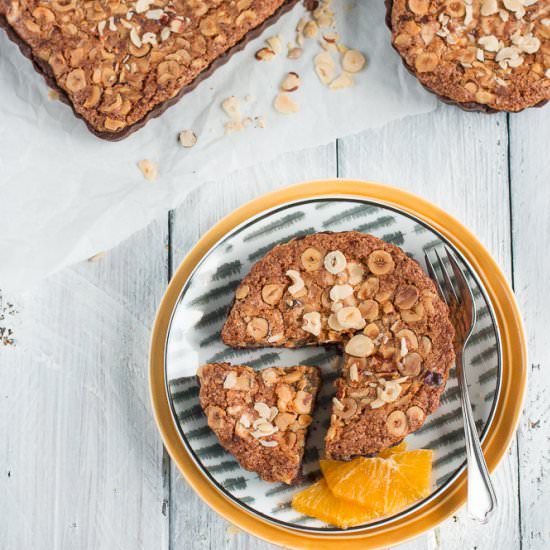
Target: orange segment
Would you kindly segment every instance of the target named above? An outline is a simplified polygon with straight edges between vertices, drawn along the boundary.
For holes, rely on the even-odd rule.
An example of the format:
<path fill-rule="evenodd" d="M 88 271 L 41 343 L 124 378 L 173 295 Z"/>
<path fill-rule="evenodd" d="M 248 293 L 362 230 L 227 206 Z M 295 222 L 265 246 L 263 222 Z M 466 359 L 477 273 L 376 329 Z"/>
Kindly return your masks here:
<path fill-rule="evenodd" d="M 303 514 L 316 518 L 344 529 L 353 526 L 364 523 L 375 517 L 372 511 L 354 503 L 340 499 L 334 496 L 323 478 L 309 487 L 293 496 L 292 505 L 295 510 Z"/>
<path fill-rule="evenodd" d="M 392 482 L 392 491 L 389 492 L 387 502 L 388 508 L 395 512 L 406 507 L 413 502 L 420 499 L 425 498 L 430 495 L 432 462 L 433 452 L 430 450 L 416 450 L 392 455 L 391 459 L 395 465 L 395 470 Z"/>
<path fill-rule="evenodd" d="M 398 444 L 382 451 L 378 454 L 378 457 L 383 458 L 387 458 L 394 454 L 399 453 L 406 451 L 407 447 L 406 442 L 403 440 Z"/>
<path fill-rule="evenodd" d="M 358 458 L 348 462 L 344 462 L 328 460 L 320 460 L 320 467 L 331 491 L 339 498 L 359 504 L 369 510 L 376 516 L 384 515 L 386 510 L 386 496 L 391 480 L 393 466 L 390 461 L 379 458 Z"/>

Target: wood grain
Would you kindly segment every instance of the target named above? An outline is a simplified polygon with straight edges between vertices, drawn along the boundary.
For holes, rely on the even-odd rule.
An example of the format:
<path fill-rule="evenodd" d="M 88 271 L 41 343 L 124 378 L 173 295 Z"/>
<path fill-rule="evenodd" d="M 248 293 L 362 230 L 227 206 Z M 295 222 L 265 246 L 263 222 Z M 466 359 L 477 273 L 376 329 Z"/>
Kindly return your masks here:
<path fill-rule="evenodd" d="M 336 177 L 336 144 L 326 146 L 298 153 L 288 154 L 277 160 L 232 175 L 219 181 L 210 183 L 191 193 L 187 200 L 173 213 L 171 237 L 172 251 L 172 264 L 175 269 L 200 236 L 222 217 L 249 200 L 274 189 L 307 180 Z M 171 518 L 170 541 L 172 549 L 206 550 L 223 549 L 232 550 L 253 550 L 271 547 L 243 532 L 237 533 L 228 523 L 207 507 L 182 479 L 176 468 L 172 465 L 171 476 L 171 495 L 170 508 Z"/>
<path fill-rule="evenodd" d="M 442 105 L 430 115 L 410 118 L 339 141 L 339 175 L 388 183 L 418 194 L 440 206 L 455 216 L 471 229 L 489 249 L 507 274 L 511 275 L 510 249 L 511 245 L 508 178 L 508 139 L 505 115 L 489 116 L 481 114 L 466 114 L 455 108 Z M 515 548 L 519 546 L 519 512 L 517 500 L 517 453 L 514 445 L 494 476 L 497 494 L 501 504 L 496 515 L 487 526 L 482 526 L 469 519 L 465 510 L 413 544 L 414 548 Z"/>
<path fill-rule="evenodd" d="M 161 446 L 149 404 L 147 366 L 149 337 L 155 310 L 165 287 L 167 224 L 157 221 L 96 262 L 87 262 L 66 270 L 40 284 L 32 293 L 12 297 L 20 309 L 17 348 L 0 352 L 0 434 L 0 549 L 78 549 L 167 548 L 168 542 L 163 535 L 167 521 L 162 512 Z"/>
<path fill-rule="evenodd" d="M 550 133 L 550 109 L 531 111 L 510 118 L 511 155 L 510 160 L 512 191 L 512 210 L 514 279 L 516 295 L 526 325 L 530 366 L 526 401 L 518 435 L 519 440 L 521 521 L 523 538 L 523 547 L 535 550 L 548 549 L 550 542 L 550 527 L 548 521 L 548 510 L 550 490 L 550 407 L 549 403 L 550 387 L 548 349 L 548 328 L 550 324 L 550 293 L 547 282 L 550 271 L 550 256 L 548 250 L 550 235 L 550 168 L 549 155 Z"/>
<path fill-rule="evenodd" d="M 295 153 L 199 187 L 174 213 L 156 222 L 98 260 L 67 269 L 25 295 L 11 296 L 20 310 L 17 348 L 0 349 L 0 496 L 0 548 L 51 549 L 80 548 L 190 550 L 262 550 L 273 547 L 235 529 L 209 509 L 186 484 L 164 452 L 151 415 L 147 383 L 147 347 L 154 314 L 170 274 L 203 233 L 228 212 L 262 193 L 299 181 L 336 176 L 375 180 L 400 186 L 440 205 L 472 229 L 498 260 L 509 278 L 512 274 L 512 244 L 516 292 L 527 321 L 532 367 L 529 393 L 519 435 L 519 457 L 515 443 L 494 476 L 500 509 L 488 526 L 477 526 L 464 510 L 434 530 L 400 547 L 405 550 L 496 548 L 548 548 L 549 532 L 545 518 L 550 488 L 547 446 L 550 435 L 545 345 L 550 307 L 545 279 L 550 267 L 546 246 L 550 232 L 548 213 L 550 198 L 548 153 L 550 112 L 548 108 L 511 117 L 509 134 L 506 117 L 469 114 L 443 105 L 431 115 L 405 119 L 313 150 Z"/>

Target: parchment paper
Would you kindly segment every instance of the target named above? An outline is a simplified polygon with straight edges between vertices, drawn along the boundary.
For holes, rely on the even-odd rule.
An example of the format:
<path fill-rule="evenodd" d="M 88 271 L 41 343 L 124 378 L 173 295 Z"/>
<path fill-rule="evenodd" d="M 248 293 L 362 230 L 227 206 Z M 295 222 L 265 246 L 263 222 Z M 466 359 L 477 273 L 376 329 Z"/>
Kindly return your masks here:
<path fill-rule="evenodd" d="M 404 69 L 398 56 L 390 46 L 389 32 L 384 23 L 385 8 L 382 0 L 335 0 L 334 5 L 339 33 L 345 46 L 360 49 L 368 57 L 368 68 L 357 75 L 355 87 L 333 92 L 322 85 L 313 70 L 313 56 L 322 51 L 317 40 L 306 40 L 304 55 L 298 60 L 288 60 L 284 52 L 269 62 L 255 61 L 254 54 L 269 36 L 280 34 L 284 45 L 294 39 L 296 24 L 305 11 L 300 4 L 178 103 L 138 132 L 118 143 L 105 142 L 93 136 L 63 103 L 49 99 L 47 85 L 0 30 L 0 288 L 21 289 L 66 266 L 112 247 L 169 209 L 177 206 L 194 187 L 205 181 L 216 179 L 228 172 L 270 159 L 282 153 L 327 143 L 333 139 L 410 115 L 431 111 L 437 103 Z M 243 132 L 225 135 L 223 125 L 228 119 L 219 104 L 231 94 L 241 99 L 244 115 L 265 117 L 266 128 L 247 127 Z M 283 75 L 290 70 L 300 73 L 302 87 L 292 95 L 302 108 L 297 114 L 283 115 L 273 110 L 272 103 Z M 144 157 L 158 164 L 160 174 L 154 183 L 146 182 L 136 164 Z M 187 128 L 195 130 L 199 140 L 192 149 L 184 149 L 177 141 L 178 132 Z M 255 99 L 247 103 L 243 98 L 248 95 Z"/>

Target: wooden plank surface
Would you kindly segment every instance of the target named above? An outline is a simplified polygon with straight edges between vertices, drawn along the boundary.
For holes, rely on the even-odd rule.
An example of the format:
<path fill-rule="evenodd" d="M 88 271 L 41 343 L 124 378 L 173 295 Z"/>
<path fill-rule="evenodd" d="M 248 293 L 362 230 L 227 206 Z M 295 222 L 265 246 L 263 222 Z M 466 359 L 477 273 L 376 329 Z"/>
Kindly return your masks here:
<path fill-rule="evenodd" d="M 430 115 L 408 118 L 381 128 L 339 141 L 339 172 L 341 176 L 379 181 L 398 186 L 420 195 L 445 209 L 469 227 L 488 248 L 510 278 L 511 272 L 510 249 L 511 245 L 508 173 L 508 135 L 505 115 L 491 116 L 464 113 L 457 109 L 442 105 Z M 520 539 L 517 494 L 517 453 L 515 443 L 494 477 L 496 490 L 500 503 L 497 513 L 487 525 L 482 526 L 469 519 L 465 510 L 413 544 L 414 548 L 518 548 Z"/>
<path fill-rule="evenodd" d="M 198 499 L 165 455 L 150 412 L 146 374 L 148 340 L 155 311 L 171 271 L 206 230 L 222 216 L 253 197 L 290 183 L 338 175 L 391 183 L 422 195 L 455 215 L 477 234 L 511 278 L 511 203 L 513 210 L 515 277 L 518 296 L 529 322 L 533 382 L 520 432 L 521 518 L 518 506 L 518 452 L 514 445 L 495 476 L 500 510 L 489 526 L 480 527 L 468 519 L 464 511 L 426 535 L 401 547 L 405 549 L 520 548 L 520 525 L 524 548 L 546 548 L 549 534 L 544 519 L 549 490 L 548 463 L 542 454 L 550 436 L 544 367 L 544 330 L 550 321 L 548 300 L 541 300 L 544 276 L 550 268 L 544 246 L 550 231 L 548 216 L 550 171 L 545 153 L 550 136 L 541 121 L 550 122 L 549 109 L 511 118 L 510 153 L 506 117 L 464 113 L 442 105 L 434 114 L 406 119 L 314 150 L 292 154 L 198 188 L 170 217 L 156 222 L 97 261 L 63 271 L 32 292 L 12 297 L 20 311 L 17 348 L 0 349 L 0 430 L 5 442 L 0 452 L 0 548 L 94 548 L 216 550 L 260 550 L 270 546 L 232 528 Z"/>
<path fill-rule="evenodd" d="M 514 280 L 517 299 L 523 314 L 527 332 L 530 369 L 525 407 L 518 434 L 519 441 L 521 522 L 524 548 L 544 550 L 550 547 L 550 526 L 548 520 L 548 511 L 550 500 L 550 378 L 548 374 L 550 363 L 548 351 L 548 328 L 550 324 L 550 291 L 548 287 L 548 279 L 550 271 L 550 255 L 548 249 L 550 237 L 550 166 L 549 155 L 550 133 L 550 109 L 534 110 L 510 118 L 511 146 L 510 164 L 512 179 L 512 191 Z"/>
<path fill-rule="evenodd" d="M 167 520 L 162 511 L 162 447 L 150 408 L 147 361 L 150 332 L 155 311 L 166 285 L 167 257 L 167 225 L 163 220 L 153 224 L 95 262 L 86 262 L 58 274 L 38 286 L 32 293 L 10 297 L 20 310 L 16 348 L 0 348 L 0 435 L 0 548 L 4 550 L 35 549 L 167 549 Z"/>

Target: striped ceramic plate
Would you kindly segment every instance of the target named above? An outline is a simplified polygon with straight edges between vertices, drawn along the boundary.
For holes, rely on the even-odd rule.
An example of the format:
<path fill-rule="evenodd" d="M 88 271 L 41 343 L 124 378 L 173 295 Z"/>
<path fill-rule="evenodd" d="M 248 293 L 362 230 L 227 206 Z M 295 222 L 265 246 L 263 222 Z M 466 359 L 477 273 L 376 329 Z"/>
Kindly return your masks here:
<path fill-rule="evenodd" d="M 220 340 L 220 331 L 233 298 L 234 290 L 253 264 L 276 244 L 313 232 L 355 230 L 371 234 L 399 246 L 411 257 L 423 264 L 424 253 L 443 243 L 450 245 L 432 228 L 410 215 L 383 204 L 359 198 L 330 196 L 291 202 L 265 212 L 237 227 L 223 238 L 205 255 L 185 284 L 172 314 L 165 353 L 167 391 L 175 423 L 190 455 L 211 482 L 238 505 L 268 520 L 294 529 L 338 531 L 316 520 L 298 515 L 290 506 L 292 495 L 301 488 L 263 482 L 255 474 L 241 469 L 235 459 L 222 448 L 208 427 L 198 401 L 198 386 L 195 375 L 198 366 L 206 362 L 227 361 L 262 368 L 273 365 L 312 364 L 322 368 L 324 381 L 304 458 L 305 483 L 309 483 L 319 475 L 318 460 L 323 448 L 322 442 L 328 423 L 333 392 L 332 384 L 338 374 L 339 355 L 336 349 L 310 348 L 295 350 L 266 349 L 248 350 L 226 348 Z M 499 392 L 500 378 L 500 348 L 498 330 L 485 292 L 472 270 L 464 263 L 474 290 L 478 322 L 466 354 L 472 403 L 479 432 L 483 436 L 490 424 Z M 439 408 L 429 419 L 421 430 L 407 438 L 408 448 L 430 448 L 434 452 L 432 499 L 458 475 L 465 464 L 464 439 L 458 389 L 455 376 L 452 372 Z M 392 520 L 387 518 L 355 529 L 362 529 Z M 419 503 L 399 515 L 410 513 L 423 504 Z"/>

